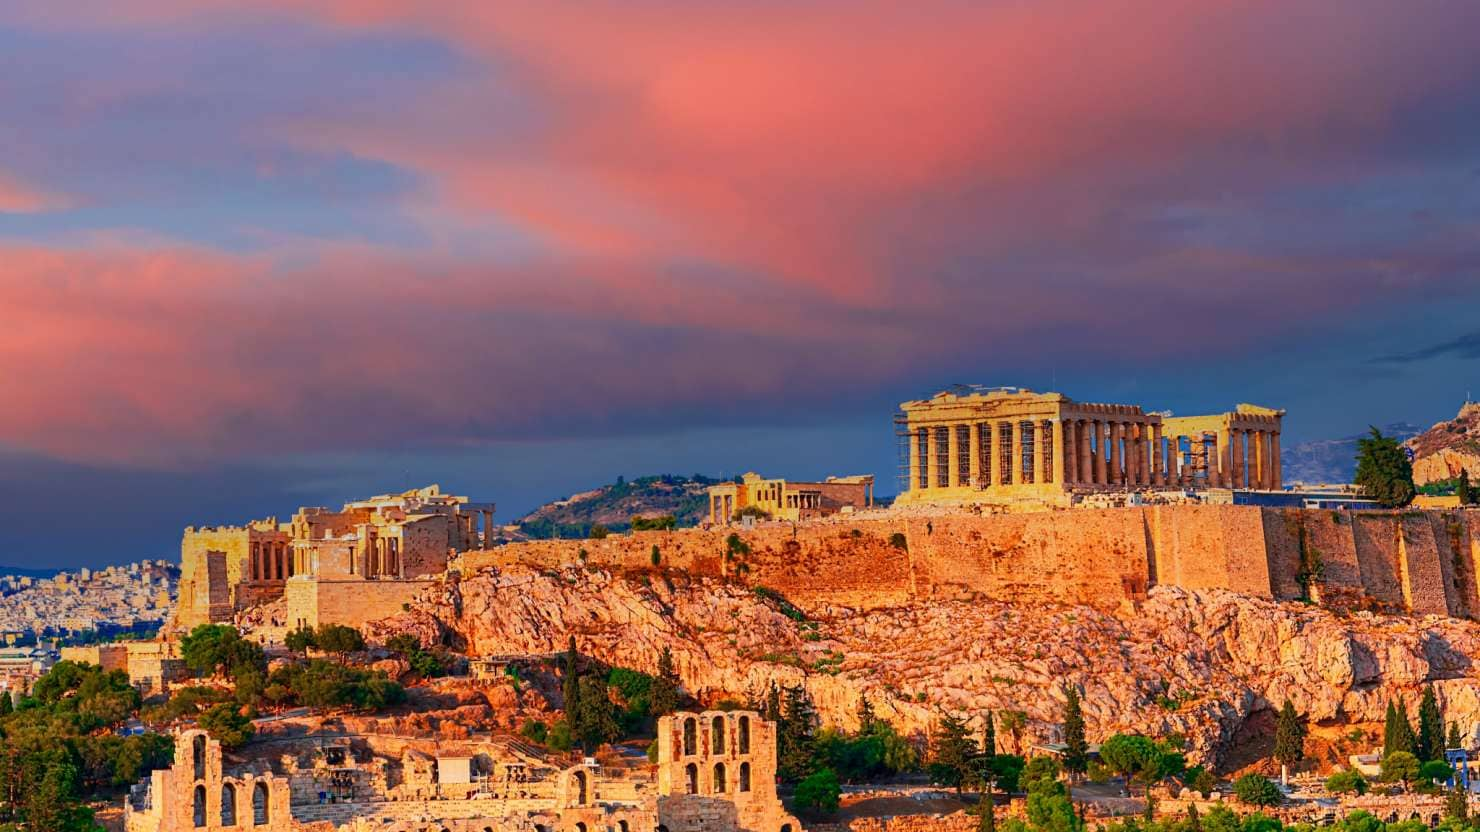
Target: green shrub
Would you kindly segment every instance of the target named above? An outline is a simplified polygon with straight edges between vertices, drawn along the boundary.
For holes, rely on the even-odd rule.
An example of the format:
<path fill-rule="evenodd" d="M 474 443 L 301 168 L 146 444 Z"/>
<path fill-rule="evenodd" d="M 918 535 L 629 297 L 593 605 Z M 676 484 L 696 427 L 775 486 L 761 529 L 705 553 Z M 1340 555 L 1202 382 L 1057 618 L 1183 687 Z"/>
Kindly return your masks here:
<path fill-rule="evenodd" d="M 908 545 L 906 536 L 900 532 L 895 532 L 890 535 L 889 540 L 889 544 L 895 548 L 904 551 L 908 551 Z"/>
<path fill-rule="evenodd" d="M 828 768 L 822 768 L 807 777 L 797 784 L 794 794 L 795 803 L 800 809 L 824 816 L 830 816 L 836 813 L 839 806 L 840 786 L 836 773 Z"/>

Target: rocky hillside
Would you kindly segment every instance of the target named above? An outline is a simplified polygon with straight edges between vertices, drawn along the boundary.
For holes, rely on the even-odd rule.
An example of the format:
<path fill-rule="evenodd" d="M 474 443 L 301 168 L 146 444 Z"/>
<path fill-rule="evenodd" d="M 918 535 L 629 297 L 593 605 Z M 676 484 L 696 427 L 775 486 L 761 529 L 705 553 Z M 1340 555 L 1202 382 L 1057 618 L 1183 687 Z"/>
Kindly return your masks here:
<path fill-rule="evenodd" d="M 1460 470 L 1468 470 L 1472 482 L 1480 482 L 1480 403 L 1465 403 L 1454 419 L 1441 422 L 1404 443 L 1414 454 L 1414 479 L 1418 485 L 1458 477 Z"/>
<path fill-rule="evenodd" d="M 546 504 L 516 521 L 518 531 L 514 538 L 538 539 L 587 537 L 593 524 L 600 524 L 613 531 L 627 530 L 633 516 L 654 517 L 673 514 L 680 526 L 695 526 L 708 512 L 706 488 L 722 481 L 699 475 L 685 476 L 658 475 L 642 477 L 629 481 L 619 478 L 617 482 Z"/>
<path fill-rule="evenodd" d="M 1009 749 L 1053 737 L 1065 683 L 1081 685 L 1092 740 L 1125 730 L 1186 736 L 1192 757 L 1229 768 L 1268 753 L 1273 711 L 1287 698 L 1338 744 L 1328 749 L 1327 763 L 1365 746 L 1390 697 L 1406 698 L 1414 711 L 1422 684 L 1432 681 L 1448 717 L 1468 733 L 1480 726 L 1480 624 L 1453 619 L 1334 613 L 1300 604 L 1279 604 L 1224 592 L 1198 593 L 1158 586 L 1142 604 L 1110 612 L 1086 607 L 995 603 L 972 598 L 867 611 L 825 606 L 801 610 L 738 584 L 674 572 L 621 574 L 572 566 L 559 571 L 487 568 L 436 590 L 407 612 L 378 624 L 372 636 L 413 630 L 425 641 L 444 637 L 473 655 L 545 653 L 559 650 L 574 633 L 582 651 L 610 663 L 653 672 L 662 646 L 670 647 L 687 690 L 705 702 L 753 696 L 770 682 L 806 685 L 825 722 L 848 726 L 862 694 L 904 731 L 925 734 L 943 710 L 976 717 L 988 710 L 1021 713 L 1021 727 L 998 732 Z"/>
<path fill-rule="evenodd" d="M 1364 433 L 1337 439 L 1316 440 L 1285 446 L 1282 450 L 1282 475 L 1287 482 L 1312 484 L 1327 483 L 1350 483 L 1356 470 L 1357 440 L 1369 434 Z M 1418 435 L 1422 431 L 1418 426 L 1406 423 L 1394 423 L 1379 428 L 1384 434 L 1404 441 Z"/>

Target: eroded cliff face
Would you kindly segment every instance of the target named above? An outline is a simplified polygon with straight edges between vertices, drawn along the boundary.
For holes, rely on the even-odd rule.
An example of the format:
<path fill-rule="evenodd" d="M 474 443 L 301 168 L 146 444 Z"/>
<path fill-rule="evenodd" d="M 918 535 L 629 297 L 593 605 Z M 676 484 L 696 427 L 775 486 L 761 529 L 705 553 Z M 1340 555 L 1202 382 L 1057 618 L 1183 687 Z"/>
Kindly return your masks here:
<path fill-rule="evenodd" d="M 1404 442 L 1414 453 L 1413 471 L 1415 483 L 1420 484 L 1457 477 L 1461 470 L 1468 470 L 1472 483 L 1480 478 L 1480 403 L 1466 402 L 1454 419 L 1438 423 L 1426 431 Z"/>
<path fill-rule="evenodd" d="M 902 731 L 925 734 L 942 709 L 974 717 L 992 711 L 1022 711 L 1027 718 L 1021 731 L 999 729 L 999 741 L 1010 747 L 1053 738 L 1066 682 L 1081 686 L 1091 740 L 1120 731 L 1184 735 L 1195 760 L 1227 763 L 1233 749 L 1287 697 L 1315 723 L 1341 725 L 1379 722 L 1390 697 L 1407 699 L 1413 711 L 1422 683 L 1433 682 L 1447 717 L 1469 733 L 1480 724 L 1480 623 L 1436 616 L 1416 617 L 1358 613 L 1342 616 L 1317 607 L 1255 599 L 1223 591 L 1194 592 L 1172 587 L 1153 587 L 1146 601 L 1113 609 L 964 599 L 867 609 L 814 604 L 799 614 L 739 584 L 676 572 L 618 573 L 592 568 L 541 570 L 517 567 L 484 569 L 429 594 L 410 611 L 370 627 L 372 638 L 409 630 L 426 640 L 446 637 L 473 655 L 548 653 L 561 650 L 573 633 L 582 652 L 609 663 L 653 672 L 662 647 L 670 647 L 687 691 L 707 702 L 759 693 L 770 682 L 806 685 L 824 722 L 849 727 L 861 694 Z"/>

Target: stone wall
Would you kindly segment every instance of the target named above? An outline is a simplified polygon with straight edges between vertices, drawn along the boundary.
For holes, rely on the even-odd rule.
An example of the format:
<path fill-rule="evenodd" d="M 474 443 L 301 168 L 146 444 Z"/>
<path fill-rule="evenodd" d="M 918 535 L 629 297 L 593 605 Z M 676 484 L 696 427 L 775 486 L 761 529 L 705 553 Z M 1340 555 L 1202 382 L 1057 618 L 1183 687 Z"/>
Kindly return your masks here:
<path fill-rule="evenodd" d="M 1162 505 L 1143 507 L 1008 514 L 872 512 L 803 523 L 767 523 L 751 529 L 697 529 L 612 535 L 602 540 L 535 541 L 464 554 L 452 565 L 466 570 L 514 563 L 550 567 L 579 563 L 621 568 L 650 569 L 656 546 L 658 563 L 703 575 L 723 575 L 775 589 L 798 604 L 883 608 L 919 600 L 981 597 L 1010 601 L 1059 602 L 1110 606 L 1144 597 L 1150 586 L 1169 585 L 1196 590 L 1222 588 L 1257 597 L 1468 617 L 1480 612 L 1476 573 L 1480 558 L 1480 516 L 1464 511 L 1342 512 L 1227 505 Z"/>
<path fill-rule="evenodd" d="M 354 626 L 388 617 L 399 613 L 424 590 L 439 583 L 435 580 L 326 580 L 303 576 L 290 579 L 286 582 L 285 596 L 287 611 L 285 619 L 290 629 L 305 624 L 314 628 L 322 624 L 343 624 Z"/>

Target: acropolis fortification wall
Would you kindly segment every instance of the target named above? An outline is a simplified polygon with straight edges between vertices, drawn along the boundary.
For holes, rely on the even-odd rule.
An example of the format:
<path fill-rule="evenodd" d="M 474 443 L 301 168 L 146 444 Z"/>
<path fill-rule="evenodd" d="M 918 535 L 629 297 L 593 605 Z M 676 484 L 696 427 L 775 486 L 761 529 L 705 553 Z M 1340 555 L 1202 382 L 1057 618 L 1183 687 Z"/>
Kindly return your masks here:
<path fill-rule="evenodd" d="M 943 513 L 932 515 L 881 512 L 795 524 L 762 524 L 750 529 L 696 529 L 615 534 L 600 540 L 531 541 L 463 555 L 455 565 L 465 569 L 513 563 L 551 566 L 575 563 L 626 568 L 651 568 L 654 545 L 661 565 L 703 574 L 724 575 L 777 590 L 796 603 L 873 608 L 939 598 L 985 598 L 1004 601 L 1081 603 L 1104 606 L 1142 597 L 1152 585 L 1173 585 L 1191 589 L 1224 588 L 1255 596 L 1285 600 L 1304 599 L 1346 608 L 1368 608 L 1470 617 L 1480 612 L 1476 575 L 1480 549 L 1480 514 L 1457 511 L 1354 512 L 1219 505 L 1167 505 L 1144 507 L 1006 514 Z"/>

